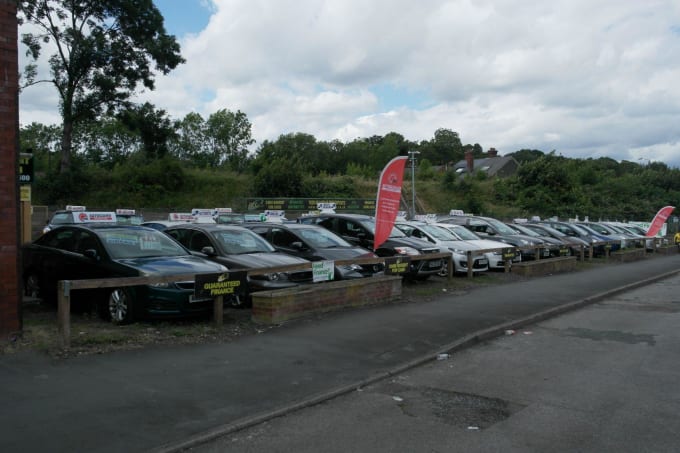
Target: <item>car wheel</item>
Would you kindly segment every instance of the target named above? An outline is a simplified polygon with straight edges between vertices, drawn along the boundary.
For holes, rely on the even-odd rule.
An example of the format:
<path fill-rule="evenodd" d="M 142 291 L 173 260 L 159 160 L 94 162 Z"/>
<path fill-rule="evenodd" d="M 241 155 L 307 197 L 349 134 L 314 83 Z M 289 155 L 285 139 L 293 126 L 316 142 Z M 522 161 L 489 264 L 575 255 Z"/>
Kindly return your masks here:
<path fill-rule="evenodd" d="M 438 276 L 443 277 L 448 277 L 448 263 L 445 261 L 440 269 L 437 274 Z"/>
<path fill-rule="evenodd" d="M 127 288 L 116 288 L 110 292 L 107 305 L 108 311 L 108 315 L 114 324 L 128 324 L 132 322 L 134 317 L 133 314 L 133 301 L 131 293 Z"/>
<path fill-rule="evenodd" d="M 28 297 L 35 298 L 41 298 L 42 294 L 41 291 L 41 287 L 39 278 L 36 273 L 31 272 L 26 276 L 24 284 L 24 295 Z"/>

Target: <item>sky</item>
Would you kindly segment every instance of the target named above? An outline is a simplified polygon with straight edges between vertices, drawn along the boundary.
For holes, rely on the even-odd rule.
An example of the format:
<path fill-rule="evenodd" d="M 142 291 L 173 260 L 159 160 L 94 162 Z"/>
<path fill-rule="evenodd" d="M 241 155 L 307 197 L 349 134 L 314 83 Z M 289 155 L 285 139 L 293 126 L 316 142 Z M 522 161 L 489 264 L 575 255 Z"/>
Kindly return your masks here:
<path fill-rule="evenodd" d="M 522 149 L 534 149 L 574 158 L 610 158 L 640 163 L 661 162 L 680 169 L 680 0 L 553 0 L 545 3 L 530 0 L 238 0 L 154 0 L 165 19 L 166 30 L 178 38 L 186 62 L 168 75 L 156 77 L 156 90 L 138 94 L 138 102 L 149 101 L 177 120 L 194 111 L 205 117 L 221 109 L 246 113 L 257 145 L 290 133 L 303 132 L 322 140 L 350 140 L 395 132 L 412 141 L 431 140 L 439 127 L 457 132 L 463 144 L 478 143 L 486 150 L 493 147 L 502 155 Z M 56 91 L 47 84 L 26 89 L 20 96 L 20 122 L 59 123 Z"/>

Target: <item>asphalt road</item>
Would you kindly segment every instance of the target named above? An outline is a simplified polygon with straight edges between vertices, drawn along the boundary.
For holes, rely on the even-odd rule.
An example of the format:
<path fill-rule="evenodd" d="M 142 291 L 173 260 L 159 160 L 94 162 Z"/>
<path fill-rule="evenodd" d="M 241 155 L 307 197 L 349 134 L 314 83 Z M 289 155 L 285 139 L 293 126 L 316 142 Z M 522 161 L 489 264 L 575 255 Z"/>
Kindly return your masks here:
<path fill-rule="evenodd" d="M 462 452 L 677 452 L 680 445 L 680 276 L 676 276 L 602 300 L 594 305 L 525 327 L 515 332 L 467 349 L 333 399 L 232 433 L 189 450 L 196 453 L 259 452 Z"/>
<path fill-rule="evenodd" d="M 479 288 L 467 293 L 445 293 L 431 302 L 397 304 L 358 310 L 349 310 L 324 318 L 322 322 L 296 322 L 227 344 L 163 347 L 54 361 L 39 354 L 17 354 L 0 357 L 0 451 L 7 452 L 65 452 L 176 451 L 229 433 L 238 428 L 353 390 L 428 361 L 440 351 L 468 347 L 509 327 L 537 321 L 598 299 L 609 291 L 620 290 L 680 269 L 680 255 L 652 257 L 635 263 L 613 265 L 503 285 Z"/>

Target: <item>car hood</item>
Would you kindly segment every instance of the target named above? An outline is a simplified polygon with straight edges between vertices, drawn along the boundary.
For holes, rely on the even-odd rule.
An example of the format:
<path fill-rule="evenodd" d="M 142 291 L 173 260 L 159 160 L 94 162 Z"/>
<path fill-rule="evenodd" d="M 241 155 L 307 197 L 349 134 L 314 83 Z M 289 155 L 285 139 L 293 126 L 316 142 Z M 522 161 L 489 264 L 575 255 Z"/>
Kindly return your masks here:
<path fill-rule="evenodd" d="M 359 247 L 339 247 L 337 248 L 329 248 L 317 249 L 314 251 L 314 255 L 325 260 L 347 260 L 363 256 L 367 258 L 367 254 L 372 252 Z"/>
<path fill-rule="evenodd" d="M 380 248 L 393 247 L 401 247 L 408 246 L 420 251 L 424 249 L 434 249 L 439 250 L 440 246 L 430 243 L 426 241 L 415 238 L 407 237 L 400 237 L 398 238 L 389 238 L 386 242 L 382 244 Z"/>
<path fill-rule="evenodd" d="M 225 255 L 217 257 L 220 262 L 233 269 L 246 268 L 261 268 L 283 266 L 308 263 L 310 261 L 301 258 L 281 253 L 275 253 L 257 253 L 241 254 Z"/>
<path fill-rule="evenodd" d="M 503 242 L 482 239 L 477 240 L 468 240 L 464 242 L 471 244 L 480 249 L 488 250 L 491 249 L 506 248 L 511 245 Z"/>
<path fill-rule="evenodd" d="M 181 274 L 204 273 L 215 273 L 222 272 L 226 270 L 222 265 L 212 262 L 200 257 L 191 255 L 184 256 L 156 257 L 118 259 L 114 261 L 120 264 L 134 269 L 145 275 L 166 275 Z"/>

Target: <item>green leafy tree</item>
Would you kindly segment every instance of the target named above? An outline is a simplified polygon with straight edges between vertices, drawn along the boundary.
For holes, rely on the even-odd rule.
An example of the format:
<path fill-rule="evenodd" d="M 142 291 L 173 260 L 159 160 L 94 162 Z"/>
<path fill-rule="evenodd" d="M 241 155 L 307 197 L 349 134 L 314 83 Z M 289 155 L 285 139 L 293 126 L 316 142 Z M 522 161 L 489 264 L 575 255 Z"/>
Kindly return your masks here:
<path fill-rule="evenodd" d="M 255 142 L 251 133 L 251 124 L 246 114 L 240 111 L 232 112 L 226 109 L 222 109 L 210 115 L 205 123 L 205 133 L 209 150 L 209 161 L 212 167 L 225 164 L 231 169 L 238 172 L 242 172 L 246 169 L 248 162 L 248 147 Z"/>
<path fill-rule="evenodd" d="M 166 74 L 184 61 L 180 54 L 180 47 L 174 36 L 166 34 L 162 16 L 151 0 L 22 0 L 18 6 L 20 24 L 27 22 L 36 26 L 36 32 L 22 33 L 21 40 L 26 47 L 28 56 L 37 61 L 45 44 L 56 50 L 49 58 L 49 78 L 38 80 L 37 66 L 32 62 L 25 71 L 26 86 L 41 82 L 53 83 L 58 92 L 62 122 L 60 172 L 68 172 L 71 166 L 73 129 L 79 122 L 98 117 L 105 110 L 115 110 L 126 103 L 140 85 L 149 90 L 154 89 L 155 71 Z"/>
<path fill-rule="evenodd" d="M 150 160 L 164 158 L 168 154 L 169 142 L 175 137 L 175 129 L 173 123 L 164 110 L 160 109 L 155 109 L 153 105 L 148 102 L 138 106 L 133 106 L 121 112 L 119 116 L 122 123 L 131 131 L 137 134 L 141 140 L 143 153 Z"/>

